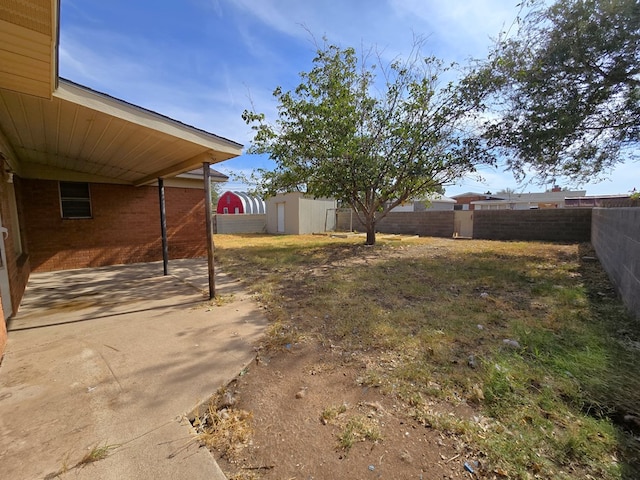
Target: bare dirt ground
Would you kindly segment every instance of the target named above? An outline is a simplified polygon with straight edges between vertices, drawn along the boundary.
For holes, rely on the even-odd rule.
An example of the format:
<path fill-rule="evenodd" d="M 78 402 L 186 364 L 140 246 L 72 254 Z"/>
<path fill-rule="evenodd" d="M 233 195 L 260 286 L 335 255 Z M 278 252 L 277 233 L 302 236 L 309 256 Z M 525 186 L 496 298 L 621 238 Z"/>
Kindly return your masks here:
<path fill-rule="evenodd" d="M 234 462 L 220 456 L 217 461 L 230 478 L 297 479 L 309 480 L 334 478 L 355 479 L 423 479 L 474 478 L 464 467 L 465 461 L 473 468 L 477 455 L 466 445 L 455 438 L 429 428 L 402 414 L 409 407 L 382 394 L 378 389 L 359 385 L 359 378 L 370 359 L 364 354 L 343 355 L 340 349 L 315 345 L 301 345 L 269 357 L 262 356 L 228 387 L 237 400 L 236 407 L 253 413 L 253 438 Z M 379 427 L 380 439 L 375 441 L 360 439 L 347 451 L 340 443 L 338 436 L 349 419 L 364 417 Z M 330 406 L 347 408 L 332 421 L 322 421 L 323 412 Z M 461 406 L 449 413 L 470 418 L 474 412 L 467 406 Z M 451 410 L 445 405 L 441 405 L 442 410 Z"/>

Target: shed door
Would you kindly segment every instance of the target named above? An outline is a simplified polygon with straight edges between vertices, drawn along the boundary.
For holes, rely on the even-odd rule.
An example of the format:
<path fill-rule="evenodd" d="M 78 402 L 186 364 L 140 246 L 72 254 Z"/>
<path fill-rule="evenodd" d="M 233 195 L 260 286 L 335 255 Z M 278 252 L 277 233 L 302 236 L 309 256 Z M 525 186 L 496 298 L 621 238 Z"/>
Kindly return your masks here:
<path fill-rule="evenodd" d="M 284 233 L 285 231 L 285 203 L 283 202 L 281 203 L 277 203 L 277 233 Z"/>
<path fill-rule="evenodd" d="M 12 313 L 12 307 L 8 272 L 6 266 L 6 257 L 5 242 L 4 244 L 5 237 L 8 233 L 7 229 L 1 225 L 1 218 L 0 220 L 0 294 L 2 302 L 2 306 L 5 318 L 9 318 Z"/>

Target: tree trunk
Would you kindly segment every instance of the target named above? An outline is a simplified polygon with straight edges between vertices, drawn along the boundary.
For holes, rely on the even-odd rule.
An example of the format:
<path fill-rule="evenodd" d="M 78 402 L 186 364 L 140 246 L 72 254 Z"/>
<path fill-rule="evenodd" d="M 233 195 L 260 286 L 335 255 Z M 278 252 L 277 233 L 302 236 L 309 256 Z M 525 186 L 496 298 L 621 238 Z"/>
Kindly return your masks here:
<path fill-rule="evenodd" d="M 375 221 L 368 220 L 366 227 L 367 233 L 365 245 L 375 245 L 376 241 L 376 235 L 375 228 L 376 224 Z"/>

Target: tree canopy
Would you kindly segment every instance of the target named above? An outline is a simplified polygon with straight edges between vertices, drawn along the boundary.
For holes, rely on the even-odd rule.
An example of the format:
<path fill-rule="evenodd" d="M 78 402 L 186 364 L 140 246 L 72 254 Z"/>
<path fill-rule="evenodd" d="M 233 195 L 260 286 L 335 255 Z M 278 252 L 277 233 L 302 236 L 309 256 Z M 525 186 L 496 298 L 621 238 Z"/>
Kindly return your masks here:
<path fill-rule="evenodd" d="M 410 199 L 423 197 L 475 170 L 479 162 L 493 162 L 479 148 L 478 139 L 466 130 L 472 123 L 472 115 L 477 107 L 477 99 L 450 82 L 439 87 L 439 75 L 447 69 L 436 58 L 422 58 L 415 52 L 408 61 L 376 66 L 357 56 L 354 49 L 326 45 L 318 49 L 311 71 L 301 74 L 301 83 L 292 91 L 284 91 L 279 87 L 273 92 L 278 104 L 278 119 L 270 124 L 264 114 L 246 110 L 242 117 L 256 131 L 250 153 L 267 153 L 277 166 L 273 171 L 261 171 L 264 190 L 267 195 L 291 191 L 301 191 L 315 197 L 330 197 L 352 207 L 367 232 L 367 244 L 374 244 L 376 223 L 393 208 Z M 381 73 L 381 82 L 375 75 Z"/>
<path fill-rule="evenodd" d="M 514 36 L 500 38 L 493 52 L 466 80 L 468 88 L 480 95 L 495 94 L 484 98 L 488 106 L 496 108 L 498 114 L 485 123 L 484 136 L 489 147 L 497 149 L 505 156 L 508 167 L 521 179 L 529 168 L 534 174 L 545 181 L 564 176 L 579 183 L 583 183 L 608 172 L 615 164 L 636 158 L 640 129 L 640 3 L 636 0 L 558 0 L 547 8 L 541 0 L 523 2 L 531 11 L 522 19 Z"/>

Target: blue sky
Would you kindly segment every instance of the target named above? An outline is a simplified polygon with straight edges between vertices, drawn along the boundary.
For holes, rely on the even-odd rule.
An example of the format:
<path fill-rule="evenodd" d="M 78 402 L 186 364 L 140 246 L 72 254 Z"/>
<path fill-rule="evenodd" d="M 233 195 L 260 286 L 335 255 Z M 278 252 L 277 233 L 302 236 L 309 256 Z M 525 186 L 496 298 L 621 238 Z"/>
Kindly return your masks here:
<path fill-rule="evenodd" d="M 493 38 L 502 30 L 509 27 L 518 13 L 517 0 L 268 0 L 164 0 L 144 1 L 118 0 L 62 0 L 59 70 L 62 77 L 249 146 L 252 137 L 251 130 L 241 119 L 242 110 L 253 107 L 274 119 L 276 105 L 271 93 L 277 85 L 289 90 L 299 84 L 299 73 L 310 69 L 315 51 L 313 37 L 320 41 L 325 35 L 331 43 L 358 48 L 374 46 L 388 59 L 410 54 L 414 35 L 425 37 L 423 52 L 450 62 L 466 63 L 468 59 L 485 57 Z M 446 189 L 447 196 L 469 191 L 493 191 L 509 188 L 524 192 L 541 191 L 536 183 L 517 185 L 511 173 L 487 167 L 480 171 L 484 184 L 467 178 Z M 630 163 L 617 167 L 608 180 L 581 186 L 590 194 L 628 193 L 633 187 L 640 189 L 640 163 Z M 215 166 L 219 171 L 248 173 L 255 168 L 269 168 L 271 163 L 262 156 L 243 155 Z M 243 185 L 230 181 L 224 189 L 243 189 Z"/>

